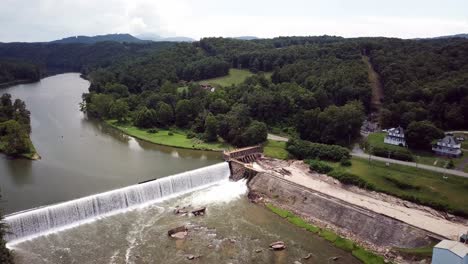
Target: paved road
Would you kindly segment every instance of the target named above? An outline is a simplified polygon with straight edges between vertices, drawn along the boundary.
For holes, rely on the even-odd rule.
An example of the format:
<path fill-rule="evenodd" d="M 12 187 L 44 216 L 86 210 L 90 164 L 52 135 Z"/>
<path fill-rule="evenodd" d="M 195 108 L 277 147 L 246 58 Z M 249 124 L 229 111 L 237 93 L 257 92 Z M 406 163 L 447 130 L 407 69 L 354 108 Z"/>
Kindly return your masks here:
<path fill-rule="evenodd" d="M 276 135 L 272 134 L 268 134 L 267 139 L 273 140 L 276 141 L 280 141 L 287 142 L 289 139 L 285 137 L 283 137 Z"/>
<path fill-rule="evenodd" d="M 457 176 L 468 178 L 468 173 L 461 171 L 449 169 L 445 169 L 438 167 L 427 165 L 422 164 L 413 162 L 409 162 L 391 159 L 375 156 L 371 155 L 371 159 L 385 162 L 404 165 L 408 166 L 417 167 L 423 169 L 442 173 L 451 174 Z M 369 155 L 361 152 L 362 153 L 354 152 L 354 151 L 350 154 L 353 156 L 362 158 L 369 159 Z"/>

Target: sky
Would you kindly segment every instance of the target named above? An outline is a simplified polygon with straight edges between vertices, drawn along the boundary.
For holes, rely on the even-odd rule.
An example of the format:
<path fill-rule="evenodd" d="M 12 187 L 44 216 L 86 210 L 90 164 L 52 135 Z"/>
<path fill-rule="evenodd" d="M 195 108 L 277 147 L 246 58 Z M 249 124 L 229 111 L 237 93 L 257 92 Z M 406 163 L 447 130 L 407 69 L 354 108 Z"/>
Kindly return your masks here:
<path fill-rule="evenodd" d="M 220 0 L 0 0 L 0 42 L 9 42 L 20 41 L 24 42 L 47 41 L 78 35 L 97 35 L 113 33 L 129 33 L 134 35 L 151 33 L 166 37 L 179 36 L 191 37 L 195 39 L 217 36 L 229 37 L 246 36 L 255 36 L 263 38 L 286 36 L 336 35 L 345 37 L 376 36 L 407 38 L 430 37 L 463 33 L 468 33 L 468 0 L 309 0 L 232 0 L 228 1 Z"/>

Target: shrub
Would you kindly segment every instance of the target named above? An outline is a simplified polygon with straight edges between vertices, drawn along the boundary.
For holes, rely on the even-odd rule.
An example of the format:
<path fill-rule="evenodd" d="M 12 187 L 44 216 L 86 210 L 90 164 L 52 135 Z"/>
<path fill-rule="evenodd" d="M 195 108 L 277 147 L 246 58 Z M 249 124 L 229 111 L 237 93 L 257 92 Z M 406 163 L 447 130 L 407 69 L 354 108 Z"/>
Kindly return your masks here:
<path fill-rule="evenodd" d="M 340 165 L 342 166 L 349 167 L 352 165 L 351 160 L 349 159 L 342 158 L 340 161 Z"/>
<path fill-rule="evenodd" d="M 316 172 L 324 174 L 328 173 L 333 170 L 333 168 L 325 162 L 317 160 L 306 160 L 306 162 L 309 166 L 312 171 L 316 171 Z"/>
<path fill-rule="evenodd" d="M 171 131 L 169 132 L 168 133 L 169 136 L 173 136 L 175 134 Z"/>
<path fill-rule="evenodd" d="M 295 156 L 296 158 L 301 159 L 318 159 L 334 161 L 339 161 L 344 158 L 349 159 L 350 158 L 349 149 L 336 145 L 331 145 L 316 143 L 311 142 L 297 139 L 290 139 L 287 143 L 287 148 L 288 152 Z"/>
<path fill-rule="evenodd" d="M 359 187 L 371 190 L 375 189 L 374 185 L 371 184 L 366 181 L 358 176 L 344 171 L 338 170 L 333 170 L 332 172 L 328 174 L 330 176 L 340 181 L 341 183 L 346 184 L 350 184 L 355 185 Z"/>
<path fill-rule="evenodd" d="M 375 155 L 376 156 L 395 159 L 405 161 L 413 161 L 414 159 L 413 155 L 412 154 L 409 150 L 405 149 L 397 150 L 384 147 L 373 146 L 372 149 L 371 154 Z"/>
<path fill-rule="evenodd" d="M 154 129 L 150 129 L 146 132 L 153 134 L 157 133 L 158 132 L 157 129 L 156 129 L 152 128 Z"/>
<path fill-rule="evenodd" d="M 409 184 L 401 181 L 397 179 L 386 176 L 384 176 L 384 179 L 393 184 L 397 187 L 404 190 L 419 190 L 420 188 L 420 187 Z"/>
<path fill-rule="evenodd" d="M 193 131 L 189 131 L 186 136 L 187 139 L 191 139 L 196 137 L 196 135 Z"/>

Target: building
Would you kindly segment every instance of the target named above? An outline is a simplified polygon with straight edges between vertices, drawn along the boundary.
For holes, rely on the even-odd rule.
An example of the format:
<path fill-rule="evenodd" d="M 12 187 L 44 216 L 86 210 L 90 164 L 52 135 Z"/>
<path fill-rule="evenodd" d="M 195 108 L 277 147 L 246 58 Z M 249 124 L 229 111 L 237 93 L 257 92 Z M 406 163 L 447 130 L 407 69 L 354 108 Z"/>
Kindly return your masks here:
<path fill-rule="evenodd" d="M 437 143 L 433 145 L 432 149 L 436 154 L 453 157 L 458 157 L 462 155 L 461 147 L 461 143 L 458 142 L 453 135 L 454 134 L 447 133 L 444 138 L 438 141 L 437 142 Z"/>
<path fill-rule="evenodd" d="M 403 128 L 400 126 L 396 128 L 392 128 L 387 130 L 387 134 L 384 139 L 384 143 L 389 144 L 400 146 L 406 146 L 406 142 Z"/>
<path fill-rule="evenodd" d="M 468 264 L 468 246 L 460 242 L 448 240 L 442 240 L 441 242 L 434 246 L 432 258 L 432 264 Z"/>

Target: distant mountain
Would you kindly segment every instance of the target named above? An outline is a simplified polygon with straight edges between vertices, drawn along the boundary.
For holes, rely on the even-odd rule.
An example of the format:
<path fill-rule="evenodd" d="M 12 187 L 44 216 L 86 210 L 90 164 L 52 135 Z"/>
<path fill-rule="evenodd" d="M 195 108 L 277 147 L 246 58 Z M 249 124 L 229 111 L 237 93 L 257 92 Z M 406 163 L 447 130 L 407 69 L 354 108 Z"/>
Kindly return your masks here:
<path fill-rule="evenodd" d="M 51 43 L 62 43 L 60 44 L 76 43 L 93 44 L 98 42 L 107 41 L 113 41 L 122 43 L 125 42 L 132 42 L 136 43 L 147 42 L 147 41 L 137 38 L 129 34 L 108 34 L 106 35 L 100 35 L 89 37 L 91 36 L 80 36 L 70 37 L 64 38 L 59 40 L 51 41 Z"/>
<path fill-rule="evenodd" d="M 153 33 L 145 33 L 137 35 L 138 38 L 142 40 L 146 40 L 158 42 L 164 41 L 175 42 L 191 42 L 195 41 L 194 39 L 187 37 L 167 37 L 165 38 Z"/>
<path fill-rule="evenodd" d="M 452 35 L 442 36 L 436 37 L 433 39 L 440 39 L 455 38 L 468 38 L 468 34 L 464 33 L 466 34 L 458 34 Z"/>
<path fill-rule="evenodd" d="M 246 40 L 250 40 L 259 39 L 258 37 L 254 36 L 238 36 L 240 37 L 235 37 L 232 39 Z"/>

